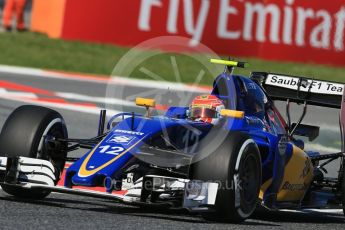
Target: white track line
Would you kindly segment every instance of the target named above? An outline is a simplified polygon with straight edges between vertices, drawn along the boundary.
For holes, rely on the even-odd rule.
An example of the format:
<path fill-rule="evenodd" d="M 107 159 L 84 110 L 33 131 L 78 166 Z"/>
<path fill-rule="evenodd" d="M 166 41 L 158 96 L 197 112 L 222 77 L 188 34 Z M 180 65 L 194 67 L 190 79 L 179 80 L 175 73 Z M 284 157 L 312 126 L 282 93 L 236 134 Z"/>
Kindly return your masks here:
<path fill-rule="evenodd" d="M 159 81 L 152 80 L 138 79 L 134 79 L 116 76 L 113 76 L 108 78 L 104 77 L 87 76 L 85 75 L 71 74 L 65 73 L 67 74 L 51 71 L 47 71 L 39 69 L 22 67 L 16 67 L 12 66 L 0 65 L 0 72 L 4 73 L 15 74 L 20 77 L 21 76 L 42 77 L 58 79 L 77 81 L 85 82 L 89 82 L 101 84 L 124 85 L 133 86 L 141 88 L 152 88 L 168 90 L 168 89 L 178 91 L 196 92 L 205 93 L 210 91 L 210 88 L 206 88 L 179 83 Z"/>
<path fill-rule="evenodd" d="M 0 96 L 10 97 L 25 98 L 37 99 L 38 98 L 36 94 L 28 92 L 12 92 L 12 91 L 10 92 L 3 88 L 0 88 Z"/>
<path fill-rule="evenodd" d="M 149 80 L 139 79 L 133 79 L 121 77 L 112 77 L 110 82 L 109 80 L 108 84 L 118 85 L 116 84 L 118 84 L 136 87 L 149 88 L 178 91 L 188 92 L 192 92 L 209 93 L 211 89 L 206 89 L 195 86 L 191 86 L 181 83 L 168 82 L 160 81 Z"/>
<path fill-rule="evenodd" d="M 96 107 L 84 106 L 80 105 L 57 103 L 41 101 L 30 100 L 30 98 L 20 98 L 8 96 L 0 95 L 0 98 L 19 102 L 44 106 L 73 111 L 86 113 L 91 114 L 99 115 L 99 111 L 103 108 Z M 108 112 L 108 116 L 109 116 L 120 113 L 123 111 L 112 110 L 110 109 L 106 111 Z"/>
<path fill-rule="evenodd" d="M 278 211 L 280 211 L 284 212 L 297 213 L 301 213 L 310 214 L 314 213 L 335 214 L 344 216 L 343 215 L 343 210 L 341 209 L 304 209 L 298 210 L 286 209 L 282 209 Z"/>
<path fill-rule="evenodd" d="M 99 97 L 89 96 L 80 94 L 65 92 L 56 92 L 55 95 L 66 99 L 71 99 L 81 101 L 109 104 L 116 105 L 130 106 L 134 106 L 136 105 L 134 102 L 126 100 L 115 98 L 111 98 Z"/>
<path fill-rule="evenodd" d="M 33 68 L 20 67 L 8 66 L 4 65 L 0 65 L 0 72 L 14 74 L 26 75 L 35 76 L 44 76 L 44 74 L 42 70 Z"/>

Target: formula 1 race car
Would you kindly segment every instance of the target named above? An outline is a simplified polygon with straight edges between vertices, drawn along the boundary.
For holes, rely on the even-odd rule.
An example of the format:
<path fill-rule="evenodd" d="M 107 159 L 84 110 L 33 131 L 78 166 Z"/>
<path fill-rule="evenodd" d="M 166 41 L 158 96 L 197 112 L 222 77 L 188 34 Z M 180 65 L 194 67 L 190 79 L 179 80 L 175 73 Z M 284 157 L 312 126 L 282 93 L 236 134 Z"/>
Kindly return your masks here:
<path fill-rule="evenodd" d="M 212 98 L 224 105 L 220 110 L 214 111 L 206 106 L 169 107 L 164 116 L 152 115 L 152 111 L 155 106 L 155 99 L 136 98 L 136 105 L 146 107 L 147 114 L 123 113 L 115 115 L 105 125 L 106 113 L 104 109 L 100 113 L 98 136 L 90 139 L 70 139 L 67 135 L 67 129 L 63 118 L 59 113 L 48 108 L 30 105 L 22 106 L 13 111 L 4 124 L 0 137 L 0 181 L 3 191 L 16 197 L 38 199 L 48 196 L 50 192 L 65 193 L 104 198 L 139 206 L 148 205 L 171 208 L 182 208 L 194 212 L 200 212 L 205 218 L 218 221 L 240 222 L 250 217 L 260 204 L 271 210 L 314 208 L 341 208 L 345 202 L 344 155 L 345 108 L 344 93 L 344 85 L 336 83 L 280 74 L 253 72 L 249 78 L 232 74 L 233 67 L 244 67 L 247 63 L 221 60 L 212 60 L 212 62 L 226 65 L 225 71 L 215 79 L 210 97 L 205 96 L 200 98 L 202 104 L 203 99 Z M 304 141 L 296 138 L 298 136 L 307 137 L 311 143 L 319 134 L 319 127 L 302 124 L 308 105 L 313 105 L 340 109 L 340 124 L 342 148 L 341 152 L 324 154 L 304 149 Z M 323 171 L 325 165 L 339 158 L 341 163 L 338 178 L 326 178 Z M 290 102 L 303 104 L 303 113 L 297 123 L 291 123 L 290 114 Z M 286 101 L 287 122 L 284 120 L 274 104 L 276 100 Z M 90 149 L 79 159 L 67 157 L 67 153 L 79 148 Z M 205 122 L 205 116 L 212 118 L 212 122 Z M 104 189 L 104 191 L 95 191 L 90 188 Z M 65 162 L 72 162 L 67 168 Z"/>

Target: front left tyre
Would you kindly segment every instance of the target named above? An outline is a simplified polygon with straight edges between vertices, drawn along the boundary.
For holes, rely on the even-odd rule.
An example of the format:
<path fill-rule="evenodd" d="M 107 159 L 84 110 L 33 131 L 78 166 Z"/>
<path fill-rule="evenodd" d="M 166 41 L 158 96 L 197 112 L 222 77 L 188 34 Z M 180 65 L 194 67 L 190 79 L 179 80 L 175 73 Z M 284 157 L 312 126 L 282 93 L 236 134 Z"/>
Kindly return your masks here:
<path fill-rule="evenodd" d="M 214 212 L 206 213 L 203 216 L 207 219 L 217 221 L 237 223 L 241 222 L 250 217 L 255 210 L 258 204 L 262 173 L 261 172 L 261 159 L 259 150 L 255 142 L 246 134 L 239 132 L 230 131 L 223 142 L 211 153 L 207 153 L 204 157 L 199 157 L 190 167 L 190 179 L 195 180 L 199 180 L 207 182 L 217 182 L 219 185 L 217 193 L 216 200 L 214 207 Z"/>
<path fill-rule="evenodd" d="M 6 121 L 2 129 L 0 136 L 0 156 L 11 158 L 16 157 L 25 157 L 46 160 L 51 162 L 55 169 L 56 184 L 64 167 L 65 161 L 67 154 L 66 146 L 52 147 L 47 143 L 55 138 L 68 138 L 67 129 L 63 117 L 56 111 L 45 107 L 30 105 L 25 105 L 19 107 L 12 112 Z M 7 193 L 17 197 L 24 198 L 41 199 L 49 195 L 49 191 L 34 189 L 36 190 L 27 189 L 7 184 L 3 184 L 2 189 Z"/>

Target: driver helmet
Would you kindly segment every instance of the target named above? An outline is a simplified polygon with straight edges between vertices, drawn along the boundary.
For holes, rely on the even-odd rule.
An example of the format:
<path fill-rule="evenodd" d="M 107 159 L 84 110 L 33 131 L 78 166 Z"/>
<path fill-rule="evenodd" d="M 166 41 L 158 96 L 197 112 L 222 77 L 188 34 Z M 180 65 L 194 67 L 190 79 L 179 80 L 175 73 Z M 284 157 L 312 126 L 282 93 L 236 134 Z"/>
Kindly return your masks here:
<path fill-rule="evenodd" d="M 217 124 L 220 118 L 220 113 L 221 109 L 225 109 L 225 107 L 223 103 L 220 99 L 213 95 L 202 95 L 195 97 L 195 98 L 189 108 L 189 118 L 195 121 L 200 121 L 209 123 L 213 124 Z"/>

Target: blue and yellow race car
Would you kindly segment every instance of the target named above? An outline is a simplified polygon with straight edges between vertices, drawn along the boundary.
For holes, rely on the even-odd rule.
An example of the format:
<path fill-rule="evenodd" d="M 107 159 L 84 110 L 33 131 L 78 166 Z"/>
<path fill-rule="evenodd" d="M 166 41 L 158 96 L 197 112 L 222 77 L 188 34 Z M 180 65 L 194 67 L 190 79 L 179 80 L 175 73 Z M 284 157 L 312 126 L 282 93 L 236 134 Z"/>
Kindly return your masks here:
<path fill-rule="evenodd" d="M 48 108 L 30 105 L 22 106 L 13 111 L 4 124 L 0 136 L 0 183 L 3 190 L 12 196 L 36 199 L 41 199 L 54 192 L 104 198 L 139 206 L 149 205 L 170 208 L 183 208 L 193 212 L 200 212 L 205 218 L 219 221 L 240 222 L 250 217 L 259 205 L 271 210 L 314 208 L 341 208 L 345 202 L 344 155 L 344 135 L 345 125 L 344 84 L 315 80 L 308 78 L 261 72 L 253 72 L 250 78 L 232 74 L 233 67 L 245 67 L 247 63 L 231 61 L 212 60 L 212 62 L 225 65 L 225 71 L 215 79 L 212 90 L 209 95 L 200 95 L 193 100 L 192 104 L 181 107 L 169 107 L 164 116 L 154 115 L 155 99 L 136 98 L 136 105 L 146 107 L 146 115 L 129 112 L 114 115 L 106 124 L 106 110 L 100 112 L 98 135 L 90 139 L 69 139 L 63 117 L 57 112 Z M 319 134 L 319 127 L 302 124 L 308 104 L 340 109 L 340 123 L 342 152 L 323 154 L 305 149 L 305 142 L 295 136 L 302 136 L 312 142 Z M 323 169 L 325 165 L 340 158 L 339 178 L 326 178 Z M 296 123 L 292 123 L 290 117 L 290 103 L 298 103 L 303 105 L 303 114 Z M 274 104 L 277 100 L 286 101 L 286 121 Z M 80 158 L 71 158 L 66 154 L 80 148 L 89 150 Z"/>

